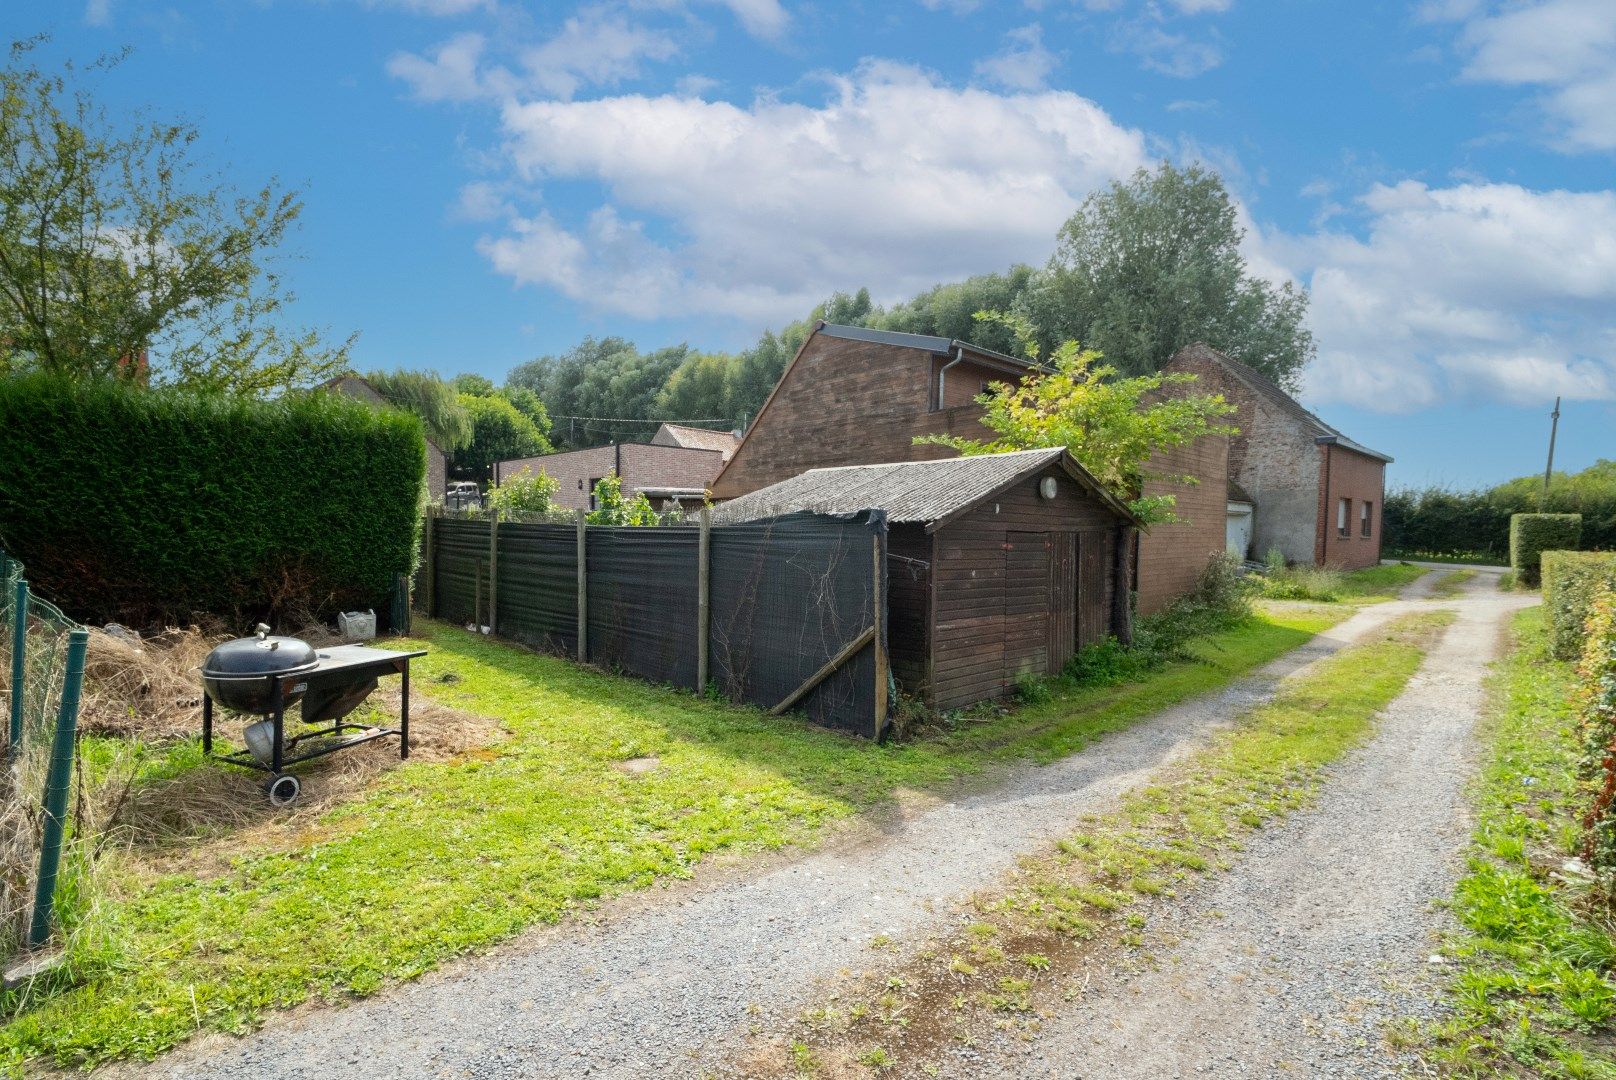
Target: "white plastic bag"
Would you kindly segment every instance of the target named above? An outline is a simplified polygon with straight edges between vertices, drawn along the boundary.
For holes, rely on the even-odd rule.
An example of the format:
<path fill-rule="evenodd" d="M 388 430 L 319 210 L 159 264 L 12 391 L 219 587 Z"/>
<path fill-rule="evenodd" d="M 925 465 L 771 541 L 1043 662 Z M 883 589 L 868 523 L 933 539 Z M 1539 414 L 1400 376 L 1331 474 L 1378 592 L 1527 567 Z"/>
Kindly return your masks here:
<path fill-rule="evenodd" d="M 338 619 L 339 632 L 346 641 L 371 641 L 376 635 L 376 620 L 374 610 L 366 612 L 350 612 L 340 613 Z"/>

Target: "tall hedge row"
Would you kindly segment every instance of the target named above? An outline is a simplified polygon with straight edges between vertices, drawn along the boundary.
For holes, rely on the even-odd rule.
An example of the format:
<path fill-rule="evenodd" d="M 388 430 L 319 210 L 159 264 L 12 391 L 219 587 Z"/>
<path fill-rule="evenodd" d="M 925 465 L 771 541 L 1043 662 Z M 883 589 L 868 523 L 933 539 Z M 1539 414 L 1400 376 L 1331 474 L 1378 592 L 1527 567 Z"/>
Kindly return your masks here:
<path fill-rule="evenodd" d="M 427 452 L 419 420 L 399 412 L 381 411 L 328 392 L 296 394 L 268 402 L 30 376 L 0 380 L 0 546 L 25 562 L 34 584 L 78 619 L 145 625 L 212 614 L 244 627 L 265 616 L 275 619 L 359 607 L 385 612 L 394 575 L 414 569 Z"/>
<path fill-rule="evenodd" d="M 1596 595 L 1604 588 L 1616 589 L 1616 552 L 1549 551 L 1542 554 L 1541 571 L 1545 611 L 1552 651 L 1558 659 L 1575 660 L 1583 648 L 1586 624 Z"/>
<path fill-rule="evenodd" d="M 1577 473 L 1556 473 L 1545 499 L 1541 474 L 1515 479 L 1485 490 L 1457 491 L 1439 487 L 1388 491 L 1383 508 L 1383 530 L 1385 550 L 1402 553 L 1461 554 L 1480 555 L 1503 563 L 1508 555 L 1509 517 L 1525 512 L 1579 513 L 1583 518 L 1582 547 L 1592 550 L 1616 550 L 1616 460 L 1601 460 Z"/>
<path fill-rule="evenodd" d="M 1510 524 L 1510 565 L 1523 583 L 1534 586 L 1539 585 L 1542 554 L 1547 551 L 1574 551 L 1580 548 L 1582 523 L 1580 515 L 1523 513 L 1512 516 Z"/>
<path fill-rule="evenodd" d="M 1577 670 L 1578 679 L 1574 702 L 1581 747 L 1579 774 L 1587 783 L 1593 797 L 1585 815 L 1585 857 L 1608 881 L 1616 877 L 1616 587 L 1603 586 L 1591 599 L 1584 629 L 1585 640 Z"/>

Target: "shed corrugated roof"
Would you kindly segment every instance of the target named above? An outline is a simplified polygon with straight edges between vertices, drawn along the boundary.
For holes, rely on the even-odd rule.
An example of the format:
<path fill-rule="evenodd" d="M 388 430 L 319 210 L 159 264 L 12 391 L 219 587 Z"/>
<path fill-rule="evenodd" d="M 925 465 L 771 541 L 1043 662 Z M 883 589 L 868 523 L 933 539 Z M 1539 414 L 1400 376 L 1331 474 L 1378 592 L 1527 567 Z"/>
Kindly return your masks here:
<path fill-rule="evenodd" d="M 1132 519 L 1125 506 L 1108 493 L 1060 447 L 947 459 L 815 469 L 720 505 L 713 510 L 713 521 L 728 523 L 752 521 L 798 512 L 845 514 L 871 509 L 884 509 L 890 522 L 937 522 L 966 509 L 1022 478 L 1058 462 L 1120 515 Z"/>

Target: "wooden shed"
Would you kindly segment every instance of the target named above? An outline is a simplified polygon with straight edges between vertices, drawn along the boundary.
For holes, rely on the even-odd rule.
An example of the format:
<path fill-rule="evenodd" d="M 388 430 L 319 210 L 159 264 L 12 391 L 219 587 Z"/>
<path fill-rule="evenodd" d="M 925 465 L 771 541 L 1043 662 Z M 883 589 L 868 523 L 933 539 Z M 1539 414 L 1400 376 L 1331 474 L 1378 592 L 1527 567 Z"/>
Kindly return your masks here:
<path fill-rule="evenodd" d="M 800 511 L 835 514 L 881 509 L 888 517 L 888 647 L 892 671 L 902 690 L 943 711 L 1008 694 L 1021 676 L 1057 673 L 1079 648 L 1104 639 L 1114 628 L 1118 551 L 1127 551 L 1138 519 L 1060 447 L 953 459 L 815 469 L 723 504 L 714 510 L 715 521 L 754 521 Z"/>

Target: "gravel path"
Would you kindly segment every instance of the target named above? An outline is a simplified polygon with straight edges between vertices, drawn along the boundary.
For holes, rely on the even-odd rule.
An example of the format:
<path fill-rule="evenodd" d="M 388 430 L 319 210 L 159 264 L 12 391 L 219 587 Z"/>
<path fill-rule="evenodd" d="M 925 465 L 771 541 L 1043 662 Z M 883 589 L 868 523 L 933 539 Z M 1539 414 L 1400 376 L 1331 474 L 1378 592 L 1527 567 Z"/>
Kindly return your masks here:
<path fill-rule="evenodd" d="M 1033 1078 L 1224 1077 L 1387 1077 L 1404 1075 L 1403 1066 L 1382 1038 L 1386 1023 L 1399 1017 L 1436 1015 L 1440 1007 L 1431 955 L 1445 917 L 1433 903 L 1451 894 L 1471 825 L 1462 790 L 1473 766 L 1472 724 L 1483 703 L 1483 679 L 1508 614 L 1533 600 L 1496 591 L 1497 573 L 1482 571 L 1457 603 L 1460 615 L 1401 696 L 1384 712 L 1375 739 L 1336 766 L 1316 807 L 1257 837 L 1230 875 L 1157 917 L 1150 944 L 1161 963 L 1142 975 L 1104 980 L 1044 1026 L 1043 1037 L 1029 1046 L 986 1048 L 982 1055 L 954 1062 L 952 1076 Z"/>
<path fill-rule="evenodd" d="M 146 1068 L 152 1074 L 176 1077 L 507 1077 L 687 1075 L 696 1072 L 692 1055 L 703 1046 L 710 1053 L 742 1038 L 758 1011 L 795 1008 L 817 980 L 868 962 L 870 939 L 882 932 L 901 945 L 920 936 L 963 895 L 1000 879 L 1020 855 L 1066 831 L 1080 815 L 1105 807 L 1156 769 L 1199 745 L 1207 733 L 1269 697 L 1277 681 L 1410 608 L 1400 601 L 1369 608 L 1226 690 L 1175 707 L 1051 766 L 1018 768 L 986 791 L 914 808 L 869 833 L 744 876 L 720 873 L 708 886 L 676 887 L 603 909 L 601 921 L 543 930 L 497 951 L 344 1008 L 273 1018 L 266 1030 L 244 1039 L 204 1038 Z"/>

